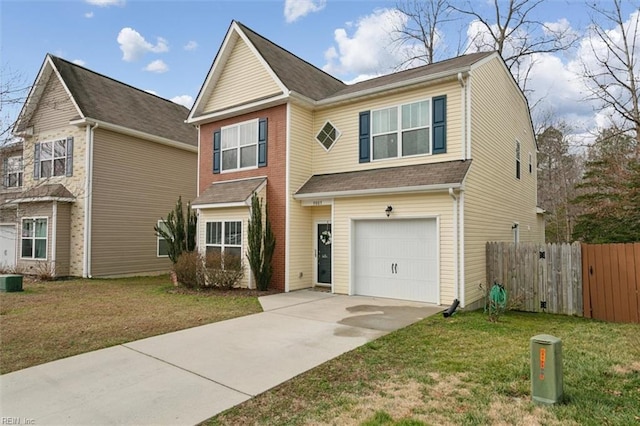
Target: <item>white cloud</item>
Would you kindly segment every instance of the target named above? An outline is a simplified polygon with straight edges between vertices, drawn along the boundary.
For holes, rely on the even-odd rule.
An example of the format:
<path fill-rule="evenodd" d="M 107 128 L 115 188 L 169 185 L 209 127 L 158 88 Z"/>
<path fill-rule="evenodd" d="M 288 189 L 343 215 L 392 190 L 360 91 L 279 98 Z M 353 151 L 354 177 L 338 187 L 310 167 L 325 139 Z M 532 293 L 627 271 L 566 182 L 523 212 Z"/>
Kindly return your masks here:
<path fill-rule="evenodd" d="M 97 6 L 101 7 L 118 6 L 124 6 L 126 2 L 125 0 L 86 0 L 86 3 Z"/>
<path fill-rule="evenodd" d="M 196 50 L 198 46 L 198 44 L 197 42 L 192 40 L 193 41 L 189 41 L 183 48 L 188 51 Z"/>
<path fill-rule="evenodd" d="M 182 105 L 188 108 L 191 108 L 193 104 L 194 100 L 192 96 L 188 95 L 182 95 L 171 98 L 170 100 L 175 103 Z"/>
<path fill-rule="evenodd" d="M 157 96 L 157 92 L 156 91 L 149 89 L 145 89 L 147 90 L 143 90 L 146 92 Z"/>
<path fill-rule="evenodd" d="M 326 0 L 285 0 L 284 16 L 287 23 L 291 23 L 302 17 L 303 17 L 313 12 L 317 12 L 323 9 L 326 5 Z"/>
<path fill-rule="evenodd" d="M 88 12 L 84 14 L 85 18 L 88 18 L 89 19 L 94 17 L 94 12 Z"/>
<path fill-rule="evenodd" d="M 123 60 L 128 61 L 134 61 L 139 59 L 147 52 L 161 53 L 169 50 L 167 42 L 164 38 L 158 36 L 156 45 L 149 43 L 142 35 L 132 28 L 125 27 L 118 33 L 117 40 L 123 53 Z"/>
<path fill-rule="evenodd" d="M 361 18 L 354 24 L 346 24 L 347 29 L 355 29 L 350 36 L 345 28 L 339 28 L 334 31 L 334 37 L 336 46 L 332 46 L 325 51 L 325 58 L 327 62 L 323 68 L 326 72 L 337 75 L 345 75 L 354 80 L 365 76 L 374 76 L 389 72 L 398 66 L 406 57 L 404 52 L 394 47 L 393 38 L 393 31 L 398 28 L 403 28 L 406 24 L 407 18 L 404 14 L 392 9 L 376 9 L 373 14 Z"/>
<path fill-rule="evenodd" d="M 169 68 L 165 62 L 159 59 L 153 61 L 147 65 L 144 69 L 146 71 L 157 73 L 162 73 L 166 72 L 170 69 Z"/>
<path fill-rule="evenodd" d="M 76 59 L 72 61 L 75 64 L 81 66 L 85 66 L 86 64 L 86 62 L 84 60 L 80 59 Z"/>

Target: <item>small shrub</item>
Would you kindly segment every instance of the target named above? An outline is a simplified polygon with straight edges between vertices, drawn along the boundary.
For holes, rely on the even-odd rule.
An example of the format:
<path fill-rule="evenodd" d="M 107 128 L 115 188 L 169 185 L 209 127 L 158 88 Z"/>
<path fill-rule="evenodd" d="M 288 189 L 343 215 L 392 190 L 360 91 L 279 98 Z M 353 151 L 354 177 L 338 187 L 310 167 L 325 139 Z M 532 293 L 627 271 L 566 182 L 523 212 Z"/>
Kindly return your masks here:
<path fill-rule="evenodd" d="M 231 289 L 238 286 L 244 276 L 245 268 L 240 256 L 228 254 L 220 252 L 215 252 L 206 254 L 205 263 L 206 284 L 209 286 L 225 290 Z"/>
<path fill-rule="evenodd" d="M 203 258 L 196 250 L 191 252 L 184 252 L 178 257 L 176 263 L 172 266 L 178 282 L 188 288 L 199 288 L 204 287 L 206 282 L 203 267 Z"/>
<path fill-rule="evenodd" d="M 38 280 L 43 281 L 53 281 L 56 276 L 55 271 L 55 267 L 51 263 L 47 262 L 38 262 L 36 265 L 33 273 Z"/>

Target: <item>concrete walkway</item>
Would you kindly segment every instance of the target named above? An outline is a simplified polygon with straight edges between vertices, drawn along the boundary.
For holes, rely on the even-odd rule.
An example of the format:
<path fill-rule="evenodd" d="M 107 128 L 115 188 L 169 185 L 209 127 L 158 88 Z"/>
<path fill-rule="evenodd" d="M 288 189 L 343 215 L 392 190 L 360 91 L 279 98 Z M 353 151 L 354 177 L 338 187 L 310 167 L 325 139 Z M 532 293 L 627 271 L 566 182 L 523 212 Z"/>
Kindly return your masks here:
<path fill-rule="evenodd" d="M 191 425 L 196 424 L 329 360 L 379 337 L 441 311 L 442 307 L 426 304 L 368 297 L 335 295 L 319 291 L 305 290 L 260 297 L 264 312 L 145 339 L 52 362 L 0 376 L 0 420 L 13 419 L 13 424 L 54 425 L 121 425 L 142 424 Z"/>

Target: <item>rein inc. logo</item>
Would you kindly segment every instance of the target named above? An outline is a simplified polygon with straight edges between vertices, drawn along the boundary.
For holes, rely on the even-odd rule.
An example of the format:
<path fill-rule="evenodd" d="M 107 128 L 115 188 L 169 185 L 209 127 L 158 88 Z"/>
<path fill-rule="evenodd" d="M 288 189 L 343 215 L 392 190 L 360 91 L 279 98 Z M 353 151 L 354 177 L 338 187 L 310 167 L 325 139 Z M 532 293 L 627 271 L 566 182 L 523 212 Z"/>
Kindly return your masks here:
<path fill-rule="evenodd" d="M 4 417 L 0 417 L 0 425 L 34 425 L 36 424 L 35 419 L 29 418 L 14 417 L 10 417 L 2 416 Z"/>

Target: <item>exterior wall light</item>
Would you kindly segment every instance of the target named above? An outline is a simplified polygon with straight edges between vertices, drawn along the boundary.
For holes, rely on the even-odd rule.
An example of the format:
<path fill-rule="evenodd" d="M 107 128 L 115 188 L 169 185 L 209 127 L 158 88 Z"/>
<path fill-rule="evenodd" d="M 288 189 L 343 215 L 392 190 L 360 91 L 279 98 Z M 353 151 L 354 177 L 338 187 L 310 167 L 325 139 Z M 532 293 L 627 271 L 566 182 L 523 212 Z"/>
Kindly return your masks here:
<path fill-rule="evenodd" d="M 389 217 L 393 209 L 394 208 L 390 205 L 388 205 L 385 210 L 386 216 Z"/>

